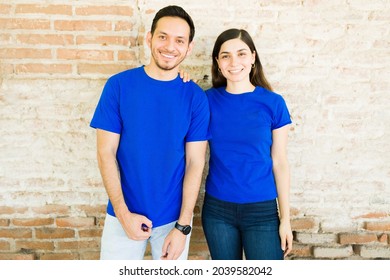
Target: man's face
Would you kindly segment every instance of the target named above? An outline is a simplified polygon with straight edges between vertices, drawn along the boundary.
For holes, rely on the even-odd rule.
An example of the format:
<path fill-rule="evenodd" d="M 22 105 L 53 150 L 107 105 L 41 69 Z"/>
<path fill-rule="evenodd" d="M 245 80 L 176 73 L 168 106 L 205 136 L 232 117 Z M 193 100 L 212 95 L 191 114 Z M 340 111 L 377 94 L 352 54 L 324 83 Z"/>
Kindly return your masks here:
<path fill-rule="evenodd" d="M 189 42 L 190 27 L 186 21 L 178 17 L 164 17 L 158 20 L 155 31 L 153 35 L 149 32 L 147 36 L 147 42 L 151 50 L 152 59 L 151 63 L 156 65 L 159 69 L 167 71 L 176 69 L 179 65 L 191 51 L 193 44 Z"/>

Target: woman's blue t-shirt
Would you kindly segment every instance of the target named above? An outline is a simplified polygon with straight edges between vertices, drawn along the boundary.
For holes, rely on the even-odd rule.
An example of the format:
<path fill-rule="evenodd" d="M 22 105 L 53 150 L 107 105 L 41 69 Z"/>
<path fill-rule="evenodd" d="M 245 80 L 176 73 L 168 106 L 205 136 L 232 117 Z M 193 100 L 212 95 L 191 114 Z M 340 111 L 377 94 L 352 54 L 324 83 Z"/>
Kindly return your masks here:
<path fill-rule="evenodd" d="M 209 102 L 211 116 L 210 123 L 210 131 L 213 138 L 209 140 L 210 148 L 210 154 L 209 171 L 206 182 L 206 192 L 215 198 L 225 201 L 237 203 L 250 203 L 276 199 L 277 193 L 272 168 L 271 148 L 272 144 L 272 130 L 277 129 L 291 123 L 290 115 L 285 102 L 282 96 L 257 86 L 254 91 L 241 94 L 230 94 L 222 87 L 220 88 L 212 88 L 206 91 Z"/>
<path fill-rule="evenodd" d="M 92 127 L 120 134 L 120 141 L 117 152 L 117 159 L 124 198 L 129 210 L 134 213 L 144 215 L 152 221 L 154 227 L 166 224 L 178 219 L 181 207 L 183 182 L 185 167 L 185 142 L 209 140 L 209 110 L 207 98 L 203 90 L 193 82 L 184 83 L 180 77 L 170 81 L 161 81 L 153 79 L 146 74 L 143 67 L 139 67 L 116 74 L 109 79 L 104 88 L 90 125 Z M 110 201 L 107 208 L 107 214 L 116 216 Z"/>

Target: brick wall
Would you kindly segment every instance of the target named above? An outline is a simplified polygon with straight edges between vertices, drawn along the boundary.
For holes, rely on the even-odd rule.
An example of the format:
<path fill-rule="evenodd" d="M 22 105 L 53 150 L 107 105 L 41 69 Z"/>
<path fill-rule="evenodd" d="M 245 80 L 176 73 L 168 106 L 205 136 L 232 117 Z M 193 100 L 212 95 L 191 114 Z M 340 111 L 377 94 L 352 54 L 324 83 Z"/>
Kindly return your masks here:
<path fill-rule="evenodd" d="M 185 63 L 186 67 L 205 89 L 210 86 L 210 54 L 216 36 L 225 29 L 235 27 L 247 29 L 254 38 L 268 77 L 277 92 L 281 93 L 288 103 L 294 123 L 290 133 L 289 154 L 292 173 L 291 200 L 295 247 L 290 259 L 390 259 L 390 111 L 388 97 L 390 86 L 390 1 L 324 1 L 309 0 L 263 1 L 155 1 L 116 1 L 100 0 L 66 1 L 0 0 L 0 259 L 97 259 L 107 197 L 96 164 L 95 132 L 89 128 L 89 122 L 105 81 L 113 73 L 145 63 L 149 60 L 149 51 L 143 42 L 156 10 L 168 4 L 180 4 L 193 16 L 196 25 L 195 50 Z M 200 224 L 200 208 L 203 197 L 203 189 L 196 209 L 190 259 L 207 259 L 209 255 Z"/>

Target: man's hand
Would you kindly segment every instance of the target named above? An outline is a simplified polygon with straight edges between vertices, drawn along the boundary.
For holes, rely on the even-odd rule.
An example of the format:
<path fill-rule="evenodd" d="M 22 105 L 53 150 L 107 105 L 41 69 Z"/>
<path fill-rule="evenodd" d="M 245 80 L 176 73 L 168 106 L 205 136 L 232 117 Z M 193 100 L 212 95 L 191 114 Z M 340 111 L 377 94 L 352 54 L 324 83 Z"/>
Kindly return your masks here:
<path fill-rule="evenodd" d="M 145 216 L 133 213 L 127 210 L 117 214 L 116 215 L 128 237 L 133 240 L 144 240 L 148 239 L 151 235 L 152 231 L 152 222 L 147 218 Z"/>
<path fill-rule="evenodd" d="M 162 253 L 161 260 L 174 260 L 178 259 L 184 250 L 187 236 L 182 233 L 178 230 L 174 228 L 170 232 L 165 239 L 162 250 Z"/>

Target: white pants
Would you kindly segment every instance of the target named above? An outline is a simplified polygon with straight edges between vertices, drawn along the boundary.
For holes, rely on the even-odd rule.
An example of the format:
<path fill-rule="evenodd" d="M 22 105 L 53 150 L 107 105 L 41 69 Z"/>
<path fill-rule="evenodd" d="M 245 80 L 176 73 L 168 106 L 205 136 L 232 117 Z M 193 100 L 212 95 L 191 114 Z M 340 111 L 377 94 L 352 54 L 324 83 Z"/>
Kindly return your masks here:
<path fill-rule="evenodd" d="M 107 214 L 105 220 L 104 228 L 101 240 L 101 249 L 100 260 L 143 260 L 148 240 L 151 244 L 152 256 L 154 260 L 159 260 L 162 255 L 162 249 L 165 238 L 174 227 L 176 221 L 159 227 L 153 228 L 151 237 L 147 240 L 137 241 L 128 238 L 120 223 L 117 218 Z M 187 260 L 188 256 L 190 237 L 191 234 L 187 235 L 185 248 L 178 260 Z"/>

